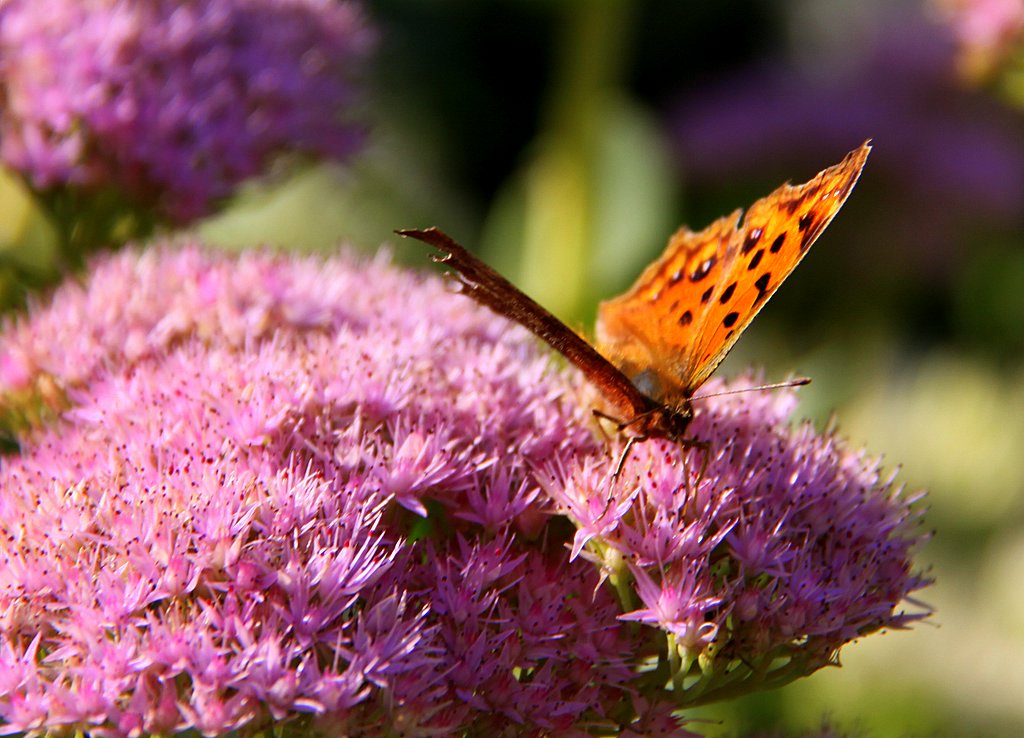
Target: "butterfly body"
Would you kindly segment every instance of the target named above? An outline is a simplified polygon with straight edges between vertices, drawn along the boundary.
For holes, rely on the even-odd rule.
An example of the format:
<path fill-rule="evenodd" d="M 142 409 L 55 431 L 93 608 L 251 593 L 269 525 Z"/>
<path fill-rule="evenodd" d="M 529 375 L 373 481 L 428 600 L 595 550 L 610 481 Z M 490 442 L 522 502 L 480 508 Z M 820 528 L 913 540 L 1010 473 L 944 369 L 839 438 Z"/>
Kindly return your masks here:
<path fill-rule="evenodd" d="M 596 328 L 596 348 L 439 229 L 397 231 L 435 246 L 441 254 L 434 259 L 456 270 L 465 295 L 526 327 L 579 367 L 600 391 L 619 419 L 619 428 L 638 440 L 658 436 L 684 442 L 694 411 L 691 399 L 728 353 L 744 329 L 799 262 L 848 197 L 866 161 L 871 146 L 867 143 L 799 187 L 785 184 L 750 207 L 744 215 L 738 210 L 696 233 L 685 227 L 673 234 L 663 255 L 649 266 L 626 293 L 600 304 Z"/>

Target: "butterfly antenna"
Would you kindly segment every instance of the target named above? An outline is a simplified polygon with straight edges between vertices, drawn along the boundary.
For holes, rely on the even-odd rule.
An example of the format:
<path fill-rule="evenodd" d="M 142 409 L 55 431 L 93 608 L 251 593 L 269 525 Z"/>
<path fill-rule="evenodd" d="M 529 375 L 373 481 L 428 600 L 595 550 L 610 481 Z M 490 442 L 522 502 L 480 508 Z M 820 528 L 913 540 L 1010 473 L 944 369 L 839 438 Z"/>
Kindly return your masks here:
<path fill-rule="evenodd" d="M 802 377 L 782 382 L 752 387 L 729 390 L 714 393 L 695 396 L 690 401 L 750 392 L 771 390 L 801 386 L 811 383 L 811 379 L 807 377 Z"/>

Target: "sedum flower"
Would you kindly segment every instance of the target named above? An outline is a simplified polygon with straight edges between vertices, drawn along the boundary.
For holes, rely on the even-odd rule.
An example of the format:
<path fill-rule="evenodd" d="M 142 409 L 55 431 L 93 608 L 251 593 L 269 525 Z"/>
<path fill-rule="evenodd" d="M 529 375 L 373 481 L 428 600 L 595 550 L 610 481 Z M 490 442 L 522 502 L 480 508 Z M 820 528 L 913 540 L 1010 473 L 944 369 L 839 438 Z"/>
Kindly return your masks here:
<path fill-rule="evenodd" d="M 870 457 L 847 448 L 831 431 L 820 436 L 809 423 L 791 429 L 788 421 L 796 403 L 793 392 L 745 394 L 704 400 L 691 428 L 694 440 L 708 445 L 680 456 L 669 442 L 651 441 L 634 447 L 618 480 L 611 480 L 608 468 L 579 458 L 567 474 L 568 482 L 555 481 L 547 487 L 559 508 L 571 516 L 577 500 L 612 495 L 600 533 L 589 540 L 586 557 L 598 564 L 612 581 L 628 583 L 621 601 L 632 608 L 620 618 L 652 625 L 666 633 L 670 652 L 664 671 L 685 703 L 704 703 L 752 689 L 778 686 L 836 661 L 838 646 L 882 627 L 904 626 L 920 616 L 893 612 L 894 596 L 902 598 L 927 582 L 911 572 L 910 555 L 920 514 L 912 505 L 917 496 L 904 494 Z M 586 522 L 577 520 L 577 538 L 588 535 Z M 717 379 L 707 385 L 709 394 L 724 388 Z"/>
<path fill-rule="evenodd" d="M 636 446 L 614 482 L 615 452 L 590 425 L 591 394 L 575 372 L 552 363 L 531 337 L 442 286 L 391 266 L 386 258 L 321 260 L 256 252 L 228 258 L 187 245 L 100 258 L 83 283 L 69 282 L 0 332 L 0 408 L 10 416 L 35 399 L 54 410 L 21 426 L 20 451 L 0 464 L 0 731 L 82 731 L 114 736 L 196 731 L 209 735 L 275 731 L 348 735 L 688 735 L 680 708 L 787 681 L 834 661 L 841 645 L 878 629 L 904 627 L 924 614 L 904 612 L 901 602 L 927 582 L 911 570 L 910 551 L 920 540 L 918 506 L 868 459 L 829 434 L 788 425 L 795 401 L 789 392 L 703 400 L 692 429 L 708 450 L 651 442 Z"/>
<path fill-rule="evenodd" d="M 155 208 L 159 215 L 182 223 L 207 213 L 242 181 L 266 170 L 274 156 L 289 150 L 332 159 L 345 159 L 358 145 L 360 137 L 353 113 L 356 97 L 354 82 L 367 54 L 372 36 L 354 4 L 322 0 L 115 0 L 9 0 L 0 9 L 0 157 L 39 190 L 48 191 L 66 186 L 83 192 L 112 191 L 133 205 Z"/>

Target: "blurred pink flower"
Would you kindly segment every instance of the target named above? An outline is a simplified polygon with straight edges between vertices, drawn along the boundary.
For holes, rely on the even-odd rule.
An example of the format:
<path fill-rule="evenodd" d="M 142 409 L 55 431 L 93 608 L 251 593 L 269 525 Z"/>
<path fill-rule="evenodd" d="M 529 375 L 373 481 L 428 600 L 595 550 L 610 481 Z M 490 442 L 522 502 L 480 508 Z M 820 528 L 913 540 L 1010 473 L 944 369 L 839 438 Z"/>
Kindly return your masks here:
<path fill-rule="evenodd" d="M 1024 3 L 1019 0 L 934 0 L 941 11 L 947 18 L 955 33 L 960 49 L 959 63 L 963 72 L 971 78 L 982 78 L 990 75 L 1015 56 L 1024 55 Z"/>
<path fill-rule="evenodd" d="M 184 222 L 207 213 L 242 181 L 266 170 L 275 155 L 290 151 L 338 159 L 346 158 L 358 147 L 361 137 L 354 112 L 357 96 L 356 82 L 373 38 L 356 5 L 318 0 L 200 0 L 184 3 L 173 0 L 9 0 L 0 9 L 0 156 L 41 191 L 68 185 L 85 190 L 114 190 L 127 202 L 155 208 L 161 216 Z"/>

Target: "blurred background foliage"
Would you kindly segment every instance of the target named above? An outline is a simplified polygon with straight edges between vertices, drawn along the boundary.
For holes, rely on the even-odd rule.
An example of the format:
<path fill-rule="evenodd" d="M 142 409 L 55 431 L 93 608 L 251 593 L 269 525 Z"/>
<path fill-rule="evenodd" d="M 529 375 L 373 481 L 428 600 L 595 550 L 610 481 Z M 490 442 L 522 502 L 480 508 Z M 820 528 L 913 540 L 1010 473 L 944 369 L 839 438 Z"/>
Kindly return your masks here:
<path fill-rule="evenodd" d="M 805 414 L 823 426 L 835 414 L 845 435 L 897 465 L 908 487 L 929 489 L 934 540 L 920 556 L 938 580 L 924 595 L 938 614 L 913 631 L 873 637 L 844 649 L 842 666 L 775 692 L 692 713 L 712 736 L 815 728 L 826 715 L 838 729 L 869 735 L 1020 735 L 1024 729 L 1024 586 L 1024 343 L 1024 9 L 1020 0 L 725 0 L 715 3 L 645 0 L 380 0 L 363 4 L 378 33 L 364 114 L 368 125 L 364 149 L 350 161 L 276 168 L 268 179 L 245 185 L 224 209 L 191 225 L 204 239 L 230 249 L 270 243 L 291 249 L 333 251 L 343 241 L 369 251 L 391 242 L 397 259 L 421 267 L 426 258 L 418 244 L 396 243 L 393 228 L 438 225 L 472 247 L 573 326 L 590 327 L 597 301 L 625 289 L 681 222 L 697 228 L 788 181 L 803 182 L 870 137 L 875 148 L 855 193 L 807 259 L 751 327 L 721 370 L 728 375 L 754 363 L 774 379 L 793 373 L 814 377 L 802 394 Z M 9 306 L 51 281 L 61 268 L 60 232 L 18 176 L 0 176 L 0 294 Z"/>

